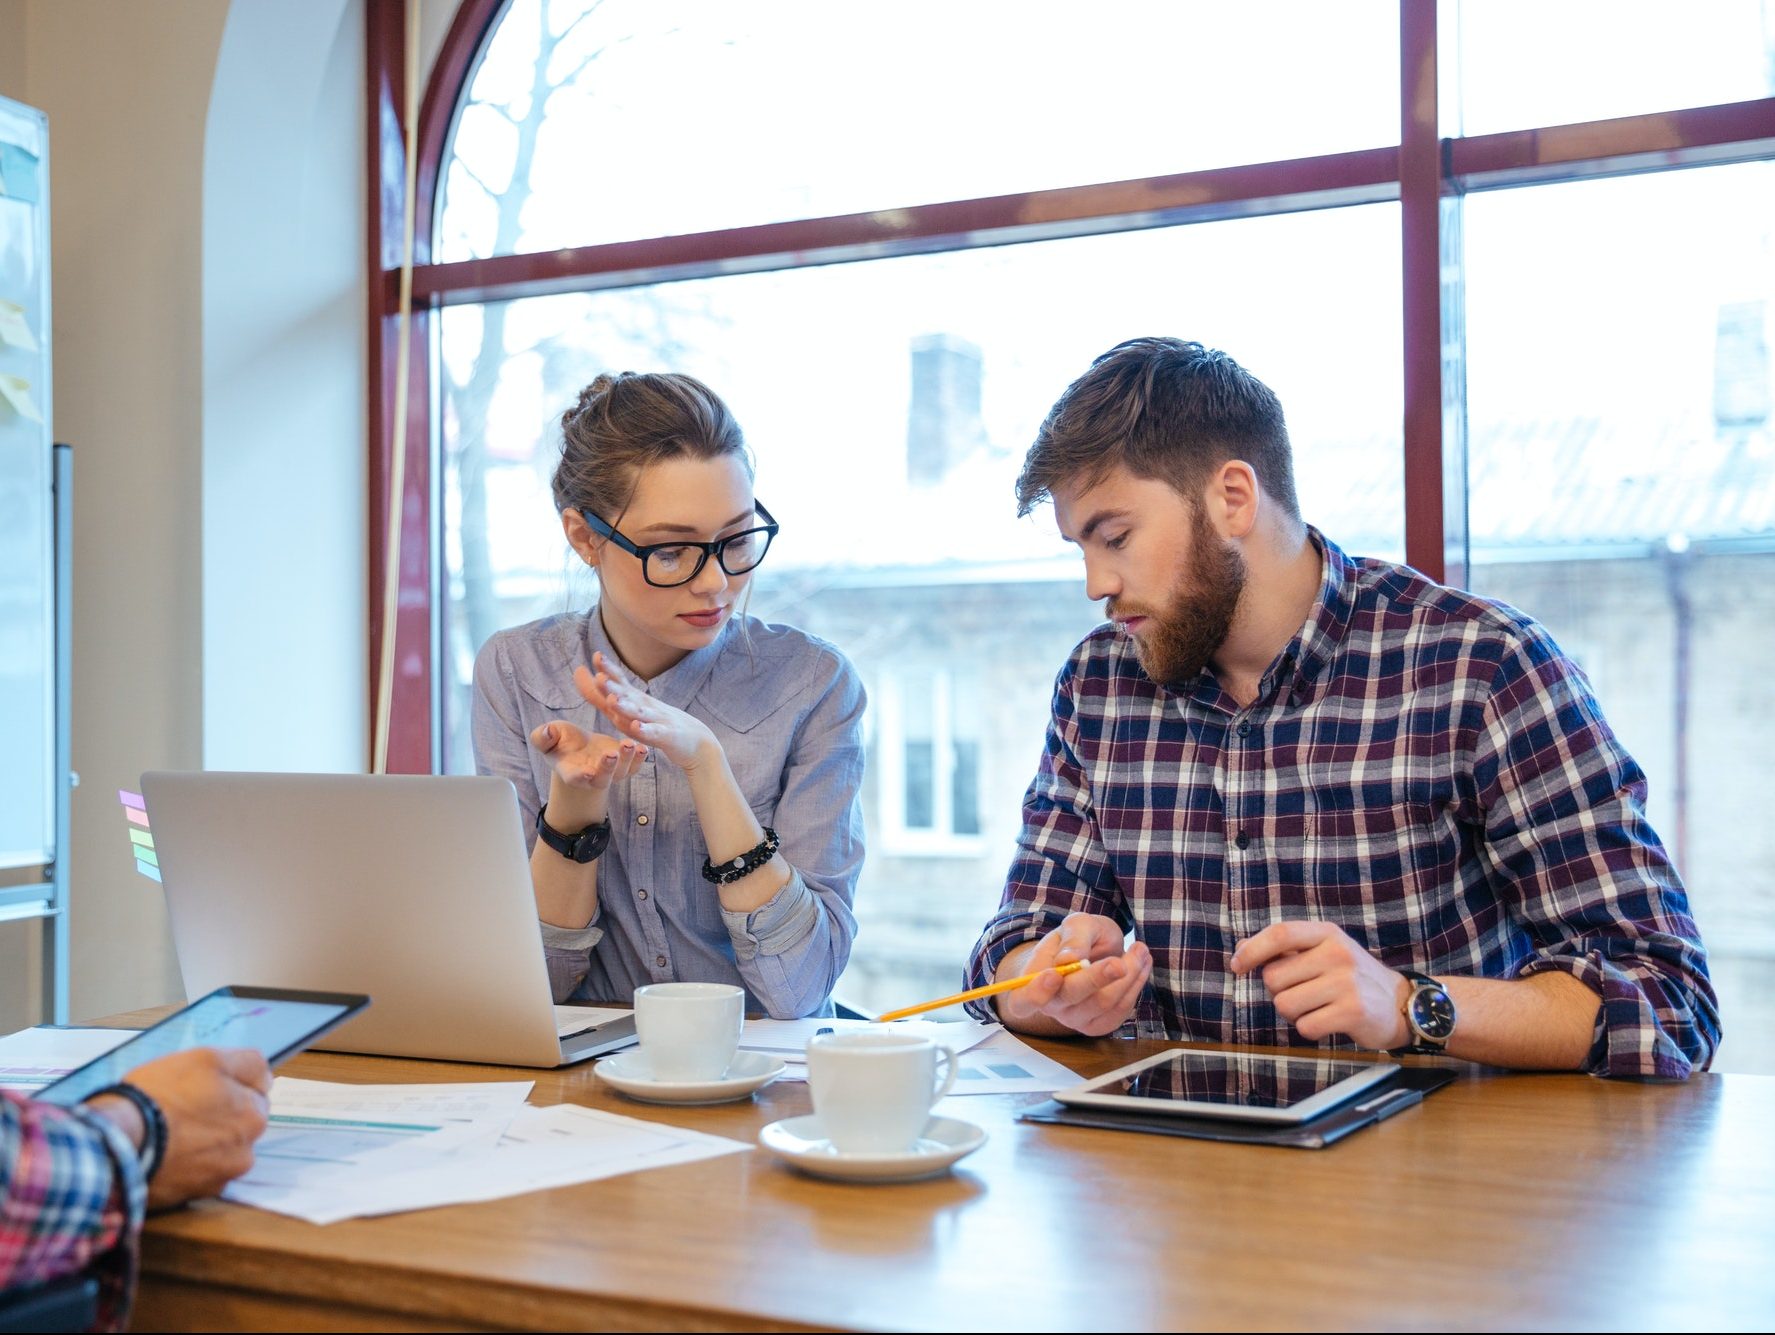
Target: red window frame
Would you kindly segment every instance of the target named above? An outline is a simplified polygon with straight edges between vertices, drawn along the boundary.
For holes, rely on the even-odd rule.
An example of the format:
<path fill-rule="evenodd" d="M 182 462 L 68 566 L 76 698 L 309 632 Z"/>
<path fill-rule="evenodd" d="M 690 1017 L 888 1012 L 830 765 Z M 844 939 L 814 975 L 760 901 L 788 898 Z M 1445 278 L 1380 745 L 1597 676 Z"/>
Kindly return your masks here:
<path fill-rule="evenodd" d="M 419 103 L 408 413 L 395 636 L 397 651 L 387 753 L 388 772 L 432 773 L 438 762 L 435 685 L 439 617 L 433 513 L 433 402 L 429 371 L 430 314 L 445 305 L 626 285 L 645 270 L 645 281 L 784 267 L 791 253 L 797 265 L 936 251 L 1392 200 L 1401 204 L 1405 560 L 1434 578 L 1460 584 L 1466 575 L 1463 329 L 1459 280 L 1461 196 L 1475 191 L 1775 157 L 1775 97 L 1464 138 L 1442 138 L 1438 125 L 1436 4 L 1412 0 L 1400 3 L 1400 141 L 1397 146 L 876 212 L 446 263 L 431 262 L 437 181 L 457 109 L 507 0 L 462 0 Z M 374 718 L 382 649 L 404 200 L 407 0 L 368 0 L 366 14 L 369 392 L 369 697 Z"/>

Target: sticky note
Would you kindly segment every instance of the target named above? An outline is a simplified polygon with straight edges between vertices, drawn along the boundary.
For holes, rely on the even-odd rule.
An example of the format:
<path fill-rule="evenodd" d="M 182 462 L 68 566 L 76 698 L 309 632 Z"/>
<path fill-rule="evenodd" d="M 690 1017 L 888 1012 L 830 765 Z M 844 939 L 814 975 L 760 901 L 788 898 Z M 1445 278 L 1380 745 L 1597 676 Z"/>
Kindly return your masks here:
<path fill-rule="evenodd" d="M 138 846 L 133 850 L 138 863 L 146 863 L 158 867 L 158 857 L 151 847 Z"/>
<path fill-rule="evenodd" d="M 8 375 L 0 375 L 0 401 L 4 401 L 20 416 L 28 420 L 41 423 L 43 419 L 30 394 L 30 382 L 21 377 Z"/>
<path fill-rule="evenodd" d="M 133 822 L 144 827 L 150 826 L 146 812 L 132 807 L 124 807 L 125 815 Z"/>
<path fill-rule="evenodd" d="M 141 795 L 127 790 L 118 790 L 118 795 L 124 806 L 136 808 L 145 812 L 145 801 Z"/>
<path fill-rule="evenodd" d="M 8 195 L 24 203 L 36 203 L 38 199 L 39 158 L 22 146 L 0 141 L 0 194 Z"/>
<path fill-rule="evenodd" d="M 38 344 L 26 320 L 23 307 L 11 301 L 0 299 L 0 343 L 27 352 L 38 352 Z"/>
<path fill-rule="evenodd" d="M 146 830 L 131 828 L 127 831 L 131 840 L 135 844 L 153 848 L 153 842 L 151 834 Z"/>
<path fill-rule="evenodd" d="M 161 882 L 162 878 L 157 868 L 146 863 L 138 861 L 136 867 L 139 873 L 157 882 Z"/>

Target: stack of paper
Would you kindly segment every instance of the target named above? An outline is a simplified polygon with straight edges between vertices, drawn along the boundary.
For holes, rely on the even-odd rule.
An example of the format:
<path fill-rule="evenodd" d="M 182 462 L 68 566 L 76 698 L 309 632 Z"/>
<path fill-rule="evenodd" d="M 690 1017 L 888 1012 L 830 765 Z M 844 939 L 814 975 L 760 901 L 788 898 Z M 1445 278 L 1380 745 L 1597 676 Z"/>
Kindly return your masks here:
<path fill-rule="evenodd" d="M 88 1028 L 62 1028 L 43 1026 L 16 1032 L 0 1039 L 0 1087 L 27 1093 L 37 1090 L 137 1035 L 136 1030 Z"/>
<path fill-rule="evenodd" d="M 255 1167 L 222 1192 L 227 1199 L 324 1224 L 344 1219 L 503 1197 L 750 1149 L 746 1143 L 568 1105 L 537 1109 L 524 1104 L 533 1081 L 474 1084 L 361 1086 L 278 1078 L 271 1094 L 271 1126 L 257 1146 Z"/>

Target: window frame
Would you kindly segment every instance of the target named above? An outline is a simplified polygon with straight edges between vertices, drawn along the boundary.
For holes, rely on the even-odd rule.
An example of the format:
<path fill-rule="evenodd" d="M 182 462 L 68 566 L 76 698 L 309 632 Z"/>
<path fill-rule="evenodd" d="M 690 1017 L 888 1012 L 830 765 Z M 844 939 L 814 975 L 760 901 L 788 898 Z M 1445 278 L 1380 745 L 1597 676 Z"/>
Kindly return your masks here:
<path fill-rule="evenodd" d="M 1400 140 L 1394 145 L 1146 178 L 544 252 L 432 263 L 439 175 L 459 110 L 486 45 L 510 0 L 461 0 L 423 93 L 418 119 L 409 391 L 397 604 L 395 674 L 387 758 L 388 772 L 434 773 L 442 762 L 441 699 L 434 676 L 443 660 L 432 316 L 441 306 L 1021 242 L 1388 201 L 1401 204 L 1401 251 L 1405 560 L 1434 579 L 1463 584 L 1468 570 L 1461 199 L 1472 192 L 1775 158 L 1775 97 L 1466 137 L 1440 135 L 1437 3 L 1399 3 Z M 368 254 L 369 698 L 374 713 L 380 663 L 404 222 L 406 9 L 414 0 L 366 4 Z"/>

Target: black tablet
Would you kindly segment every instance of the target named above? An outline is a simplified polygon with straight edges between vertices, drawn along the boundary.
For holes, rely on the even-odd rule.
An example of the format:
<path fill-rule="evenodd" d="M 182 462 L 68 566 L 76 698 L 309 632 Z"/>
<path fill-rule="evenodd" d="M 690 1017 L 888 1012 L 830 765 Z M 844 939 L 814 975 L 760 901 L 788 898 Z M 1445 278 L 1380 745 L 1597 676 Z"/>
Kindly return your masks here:
<path fill-rule="evenodd" d="M 1286 1056 L 1199 1049 L 1180 1049 L 1159 1053 L 1052 1095 L 1062 1104 L 1197 1117 L 1235 1118 L 1276 1123 L 1302 1123 L 1361 1094 L 1400 1069 L 1396 1062 Z"/>
<path fill-rule="evenodd" d="M 148 1028 L 135 1037 L 37 1091 L 32 1098 L 70 1106 L 123 1079 L 129 1071 L 156 1058 L 187 1049 L 204 1046 L 256 1048 L 271 1064 L 293 1055 L 370 1003 L 367 995 L 234 986 L 217 989 Z"/>

